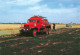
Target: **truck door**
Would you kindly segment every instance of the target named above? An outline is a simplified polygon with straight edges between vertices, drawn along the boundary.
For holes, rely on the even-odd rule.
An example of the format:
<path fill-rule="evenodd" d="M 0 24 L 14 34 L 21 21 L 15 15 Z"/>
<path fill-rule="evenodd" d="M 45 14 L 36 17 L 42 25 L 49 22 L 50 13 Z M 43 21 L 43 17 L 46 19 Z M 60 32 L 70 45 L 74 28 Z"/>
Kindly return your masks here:
<path fill-rule="evenodd" d="M 39 20 L 37 20 L 37 27 L 40 28 L 41 26 L 41 24 Z"/>

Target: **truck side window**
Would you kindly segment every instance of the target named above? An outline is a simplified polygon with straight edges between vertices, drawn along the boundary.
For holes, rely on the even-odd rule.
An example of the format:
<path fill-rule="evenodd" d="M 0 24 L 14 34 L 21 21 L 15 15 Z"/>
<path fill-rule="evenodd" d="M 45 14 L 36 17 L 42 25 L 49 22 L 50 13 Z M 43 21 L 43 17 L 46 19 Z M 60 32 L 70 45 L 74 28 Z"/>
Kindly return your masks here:
<path fill-rule="evenodd" d="M 39 23 L 39 20 L 36 22 Z"/>

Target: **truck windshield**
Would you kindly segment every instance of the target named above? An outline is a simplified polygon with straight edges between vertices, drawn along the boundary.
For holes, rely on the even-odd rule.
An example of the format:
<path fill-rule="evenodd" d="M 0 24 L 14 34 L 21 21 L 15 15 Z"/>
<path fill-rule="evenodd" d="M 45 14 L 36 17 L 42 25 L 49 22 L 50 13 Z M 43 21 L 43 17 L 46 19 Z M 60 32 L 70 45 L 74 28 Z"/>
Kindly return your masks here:
<path fill-rule="evenodd" d="M 30 20 L 27 22 L 36 22 L 36 20 Z"/>

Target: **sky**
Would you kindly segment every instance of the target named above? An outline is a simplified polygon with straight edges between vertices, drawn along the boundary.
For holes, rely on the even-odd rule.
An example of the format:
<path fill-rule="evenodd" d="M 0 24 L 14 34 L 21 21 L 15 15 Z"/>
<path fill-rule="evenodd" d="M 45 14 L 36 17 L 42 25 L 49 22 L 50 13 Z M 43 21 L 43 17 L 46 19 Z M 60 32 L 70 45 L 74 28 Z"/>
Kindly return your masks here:
<path fill-rule="evenodd" d="M 0 0 L 0 23 L 18 23 L 16 22 L 22 23 L 26 23 L 29 18 L 35 15 L 39 15 L 44 17 L 48 17 L 46 18 L 48 19 L 50 23 L 68 23 L 73 22 L 71 23 L 76 23 L 80 24 L 80 0 Z"/>

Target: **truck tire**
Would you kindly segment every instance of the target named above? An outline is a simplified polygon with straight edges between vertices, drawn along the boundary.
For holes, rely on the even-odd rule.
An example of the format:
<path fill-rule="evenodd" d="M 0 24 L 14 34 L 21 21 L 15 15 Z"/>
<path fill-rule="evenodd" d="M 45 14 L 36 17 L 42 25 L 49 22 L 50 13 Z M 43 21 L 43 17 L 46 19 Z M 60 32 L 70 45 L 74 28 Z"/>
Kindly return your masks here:
<path fill-rule="evenodd" d="M 24 33 L 23 29 L 20 30 L 20 35 L 23 35 Z"/>
<path fill-rule="evenodd" d="M 34 29 L 32 32 L 33 37 L 37 37 L 37 31 Z"/>

